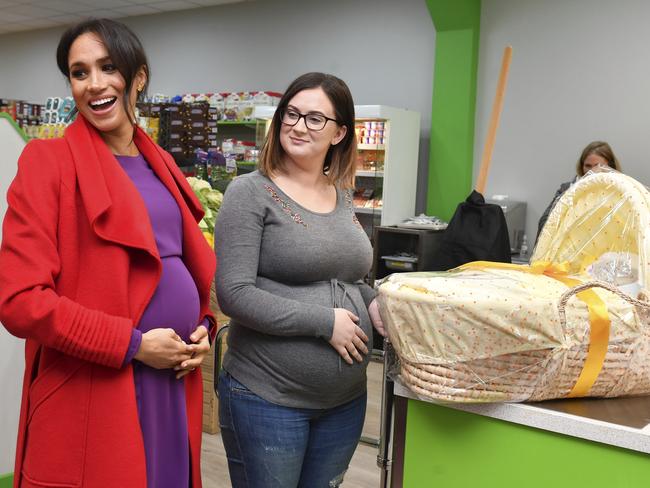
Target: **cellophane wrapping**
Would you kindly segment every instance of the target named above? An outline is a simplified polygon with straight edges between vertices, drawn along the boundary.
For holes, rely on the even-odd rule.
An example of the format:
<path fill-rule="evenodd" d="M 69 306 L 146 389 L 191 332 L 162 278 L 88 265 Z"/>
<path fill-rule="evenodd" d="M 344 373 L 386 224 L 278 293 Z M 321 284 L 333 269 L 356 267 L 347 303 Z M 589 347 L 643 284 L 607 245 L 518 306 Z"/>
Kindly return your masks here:
<path fill-rule="evenodd" d="M 614 171 L 603 171 L 588 174 L 567 190 L 554 207 L 535 247 L 530 266 L 473 265 L 445 272 L 400 273 L 389 276 L 379 287 L 380 312 L 399 362 L 401 380 L 419 396 L 441 402 L 508 402 L 535 401 L 565 397 L 571 392 L 583 369 L 591 340 L 591 320 L 587 304 L 572 292 L 585 283 L 605 305 L 610 323 L 607 349 L 599 374 L 586 395 L 598 397 L 650 394 L 650 321 L 647 296 L 648 256 L 650 236 L 650 192 L 632 178 Z"/>

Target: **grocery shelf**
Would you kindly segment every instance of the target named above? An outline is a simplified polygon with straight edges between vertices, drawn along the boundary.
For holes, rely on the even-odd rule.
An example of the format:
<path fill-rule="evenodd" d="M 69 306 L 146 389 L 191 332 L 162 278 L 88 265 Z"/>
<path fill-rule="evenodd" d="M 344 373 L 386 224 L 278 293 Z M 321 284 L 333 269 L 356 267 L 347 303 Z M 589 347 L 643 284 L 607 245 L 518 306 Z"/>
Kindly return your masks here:
<path fill-rule="evenodd" d="M 383 144 L 357 144 L 357 149 L 360 150 L 381 150 L 381 151 L 385 150 L 385 145 Z"/>
<path fill-rule="evenodd" d="M 229 125 L 236 125 L 255 126 L 257 121 L 253 120 L 221 120 L 216 122 L 218 126 Z"/>
<path fill-rule="evenodd" d="M 381 171 L 363 170 L 359 170 L 357 171 L 356 171 L 355 175 L 359 177 L 372 177 L 383 178 L 385 172 Z"/>

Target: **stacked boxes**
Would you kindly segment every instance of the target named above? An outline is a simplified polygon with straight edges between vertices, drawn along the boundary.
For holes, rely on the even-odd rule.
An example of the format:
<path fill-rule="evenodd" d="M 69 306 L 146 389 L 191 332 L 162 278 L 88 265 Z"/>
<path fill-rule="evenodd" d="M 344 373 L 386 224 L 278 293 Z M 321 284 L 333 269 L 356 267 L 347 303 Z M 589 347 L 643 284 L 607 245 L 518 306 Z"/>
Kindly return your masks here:
<path fill-rule="evenodd" d="M 157 95 L 148 102 L 138 104 L 139 113 L 138 124 L 149 133 L 152 138 L 172 155 L 180 166 L 190 166 L 194 163 L 196 150 L 208 151 L 219 149 L 221 142 L 218 138 L 218 127 L 220 121 L 232 121 L 253 120 L 255 105 L 277 105 L 281 97 L 280 93 L 266 91 L 252 92 L 185 94 L 171 99 Z M 233 146 L 238 143 L 236 149 L 229 152 L 229 161 L 233 167 L 235 160 L 253 160 L 258 156 L 254 143 L 233 141 Z"/>
<path fill-rule="evenodd" d="M 159 136 L 158 143 L 172 155 L 177 162 L 181 163 L 185 162 L 186 156 L 186 150 L 184 140 L 185 129 L 184 127 L 183 114 L 180 104 L 163 104 L 160 109 Z"/>
<path fill-rule="evenodd" d="M 195 103 L 181 104 L 181 111 L 183 119 L 183 126 L 185 131 L 184 138 L 186 157 L 191 157 L 197 149 L 202 149 L 206 148 L 208 139 L 207 134 L 208 102 L 193 102 Z"/>
<path fill-rule="evenodd" d="M 197 149 L 206 150 L 217 147 L 217 125 L 218 109 L 212 107 L 206 102 L 190 102 L 192 103 L 166 104 L 160 107 L 159 132 L 158 143 L 171 154 L 180 165 L 187 165 L 191 162 Z"/>
<path fill-rule="evenodd" d="M 219 118 L 221 113 L 217 105 L 209 104 L 207 112 L 206 129 L 206 135 L 207 139 L 206 144 L 206 149 L 216 149 L 218 146 L 217 134 L 218 132 L 218 124 Z"/>

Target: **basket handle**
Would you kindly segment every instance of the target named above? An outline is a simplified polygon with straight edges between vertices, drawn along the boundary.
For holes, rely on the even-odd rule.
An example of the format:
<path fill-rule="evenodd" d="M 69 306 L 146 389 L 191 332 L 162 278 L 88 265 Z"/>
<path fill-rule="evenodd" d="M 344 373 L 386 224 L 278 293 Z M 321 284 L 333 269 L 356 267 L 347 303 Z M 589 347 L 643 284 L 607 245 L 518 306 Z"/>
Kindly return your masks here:
<path fill-rule="evenodd" d="M 645 302 L 631 297 L 623 292 L 615 286 L 603 281 L 590 281 L 569 289 L 561 295 L 558 307 L 561 322 L 566 324 L 566 304 L 571 297 L 585 290 L 596 287 L 605 289 L 617 295 L 629 303 L 647 310 L 650 310 L 650 303 Z"/>

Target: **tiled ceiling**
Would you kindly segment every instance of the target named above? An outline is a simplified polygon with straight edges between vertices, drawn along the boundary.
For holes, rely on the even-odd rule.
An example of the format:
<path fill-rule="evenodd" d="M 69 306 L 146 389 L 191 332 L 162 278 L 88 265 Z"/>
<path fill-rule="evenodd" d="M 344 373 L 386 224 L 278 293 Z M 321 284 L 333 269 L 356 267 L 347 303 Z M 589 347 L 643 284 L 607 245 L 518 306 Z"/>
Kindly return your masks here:
<path fill-rule="evenodd" d="M 99 0 L 0 0 L 0 35 L 20 31 L 25 31 L 72 24 L 88 17 L 118 18 L 197 8 L 251 0 Z"/>

